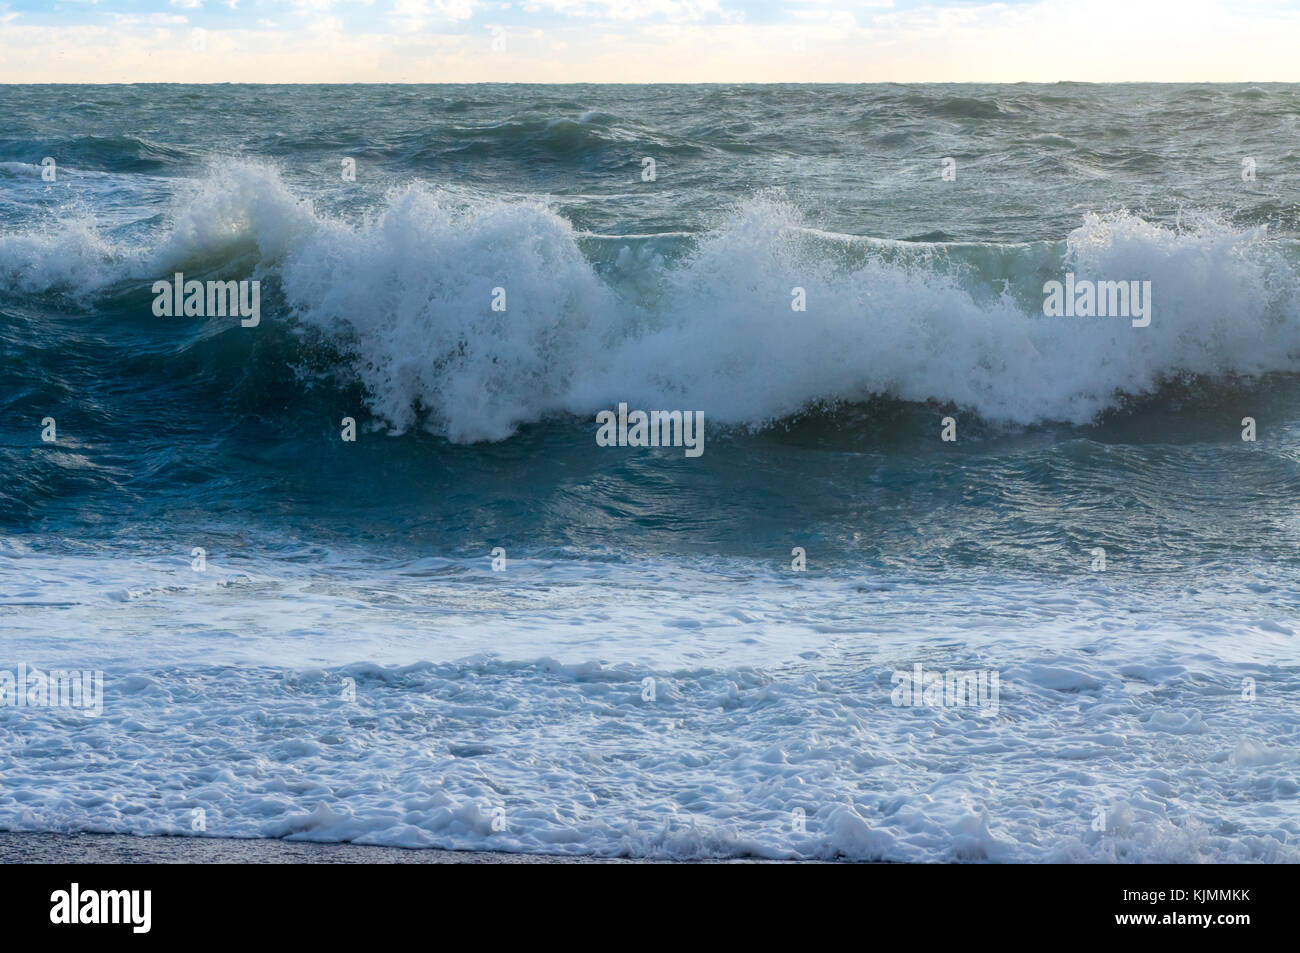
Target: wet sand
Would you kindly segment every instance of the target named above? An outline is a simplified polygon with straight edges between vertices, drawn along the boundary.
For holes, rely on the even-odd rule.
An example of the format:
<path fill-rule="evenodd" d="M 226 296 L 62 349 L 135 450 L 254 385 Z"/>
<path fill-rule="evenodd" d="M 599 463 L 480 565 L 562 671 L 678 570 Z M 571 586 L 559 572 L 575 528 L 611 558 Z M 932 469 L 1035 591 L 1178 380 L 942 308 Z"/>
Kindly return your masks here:
<path fill-rule="evenodd" d="M 266 839 L 233 839 L 198 837 L 140 837 L 129 835 L 77 833 L 24 833 L 0 832 L 0 863 L 89 863 L 121 864 L 125 863 L 344 864 L 459 864 L 630 863 L 673 862 L 633 859 L 527 854 L 486 851 L 456 851 L 424 848 L 412 849 L 351 844 L 332 844 Z M 781 863 L 752 857 L 701 863 Z"/>

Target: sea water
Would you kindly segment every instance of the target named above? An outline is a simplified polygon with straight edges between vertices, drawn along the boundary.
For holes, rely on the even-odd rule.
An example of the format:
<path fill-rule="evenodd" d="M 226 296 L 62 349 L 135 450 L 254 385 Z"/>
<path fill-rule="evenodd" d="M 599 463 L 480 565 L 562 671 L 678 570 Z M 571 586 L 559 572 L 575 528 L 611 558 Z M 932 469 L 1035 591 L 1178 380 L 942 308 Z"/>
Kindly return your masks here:
<path fill-rule="evenodd" d="M 1002 861 L 1295 861 L 1300 858 L 1300 663 L 1300 208 L 1298 86 L 14 86 L 0 88 L 0 670 L 0 829 L 258 837 L 571 854 Z M 597 440 L 598 416 L 621 407 L 701 416 L 705 452 Z M 258 282 L 260 320 L 154 310 L 154 283 Z M 1145 284 L 1149 322 L 1044 308 L 1044 288 L 1067 279 Z M 101 712 L 27 693 L 29 671 L 101 674 Z"/>

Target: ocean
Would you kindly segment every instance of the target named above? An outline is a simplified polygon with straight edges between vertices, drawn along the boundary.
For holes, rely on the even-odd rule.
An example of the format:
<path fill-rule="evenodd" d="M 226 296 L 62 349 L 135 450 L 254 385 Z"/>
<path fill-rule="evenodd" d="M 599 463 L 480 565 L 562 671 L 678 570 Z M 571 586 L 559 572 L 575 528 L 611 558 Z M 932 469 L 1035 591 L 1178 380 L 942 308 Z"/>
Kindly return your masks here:
<path fill-rule="evenodd" d="M 1300 191 L 1300 85 L 1056 85 L 700 86 L 0 86 L 0 830 L 267 838 L 592 856 L 827 858 L 897 861 L 1300 861 Z M 598 439 L 598 415 L 621 408 L 702 418 L 701 451 Z M 1048 314 L 1045 286 L 1122 281 L 1136 314 Z M 183 308 L 187 280 L 256 288 L 257 315 Z M 32 686 L 55 671 L 85 673 L 81 703 Z"/>

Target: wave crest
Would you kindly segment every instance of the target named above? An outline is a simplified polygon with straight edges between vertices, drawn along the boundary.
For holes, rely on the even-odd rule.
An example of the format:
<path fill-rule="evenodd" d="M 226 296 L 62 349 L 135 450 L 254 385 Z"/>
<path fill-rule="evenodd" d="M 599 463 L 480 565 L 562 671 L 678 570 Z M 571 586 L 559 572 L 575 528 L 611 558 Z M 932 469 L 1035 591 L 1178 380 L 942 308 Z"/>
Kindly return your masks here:
<path fill-rule="evenodd" d="M 90 227 L 72 227 L 61 237 L 23 235 L 0 238 L 0 279 L 10 291 L 42 292 L 63 284 L 96 291 L 125 276 L 145 281 L 178 269 L 246 268 L 277 281 L 285 317 L 328 340 L 364 387 L 373 414 L 397 432 L 419 426 L 458 442 L 506 439 L 521 425 L 561 414 L 585 416 L 623 400 L 639 408 L 702 410 L 712 424 L 757 427 L 814 407 L 877 397 L 956 406 L 994 422 L 1085 424 L 1130 396 L 1150 393 L 1169 380 L 1195 375 L 1217 378 L 1300 371 L 1300 301 L 1295 244 L 1269 239 L 1264 228 L 1237 229 L 1206 218 L 1168 229 L 1126 212 L 1089 216 L 1063 242 L 1023 244 L 898 242 L 818 232 L 780 195 L 759 195 L 739 206 L 712 231 L 684 242 L 584 236 L 542 204 L 463 198 L 420 184 L 392 193 L 379 211 L 359 224 L 330 218 L 290 192 L 271 167 L 238 162 L 221 168 L 179 207 L 170 233 L 148 249 L 109 249 Z M 1154 312 L 1150 327 L 1134 328 L 1124 318 L 1047 318 L 1042 315 L 1042 285 L 1067 271 L 1098 280 L 1151 280 Z M 42 268 L 32 267 L 40 249 L 69 248 Z M 806 311 L 791 310 L 794 288 L 805 290 Z M 498 288 L 504 289 L 506 311 L 493 310 Z"/>

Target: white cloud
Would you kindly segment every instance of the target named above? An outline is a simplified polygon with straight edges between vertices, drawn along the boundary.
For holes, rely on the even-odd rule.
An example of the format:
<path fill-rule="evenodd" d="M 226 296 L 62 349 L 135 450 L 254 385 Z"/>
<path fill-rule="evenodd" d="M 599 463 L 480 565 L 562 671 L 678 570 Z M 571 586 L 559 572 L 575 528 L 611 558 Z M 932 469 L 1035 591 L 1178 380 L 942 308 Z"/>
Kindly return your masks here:
<path fill-rule="evenodd" d="M 436 5 L 439 11 L 452 21 L 466 20 L 470 18 L 476 5 L 475 0 L 436 0 Z"/>
<path fill-rule="evenodd" d="M 722 13 L 718 0 L 524 0 L 523 9 L 529 13 L 551 12 L 570 17 L 601 17 L 614 20 L 632 21 L 663 15 L 671 22 L 688 22 L 702 20 L 706 15 Z"/>
<path fill-rule="evenodd" d="M 457 22 L 467 20 L 472 16 L 478 4 L 477 0 L 395 0 L 391 16 L 401 29 L 412 31 L 421 30 L 434 21 L 447 22 Z"/>

